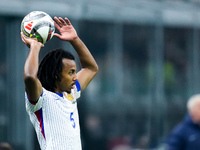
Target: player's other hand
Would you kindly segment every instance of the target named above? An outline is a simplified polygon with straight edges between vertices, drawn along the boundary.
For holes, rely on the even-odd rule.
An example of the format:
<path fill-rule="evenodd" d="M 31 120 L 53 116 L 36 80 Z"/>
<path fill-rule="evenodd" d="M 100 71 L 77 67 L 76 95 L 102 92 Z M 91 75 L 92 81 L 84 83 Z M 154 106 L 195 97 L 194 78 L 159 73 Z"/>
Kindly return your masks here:
<path fill-rule="evenodd" d="M 24 44 L 27 44 L 25 45 L 29 48 L 33 45 L 37 45 L 41 47 L 45 47 L 43 46 L 45 45 L 40 42 L 37 42 L 39 41 L 35 38 L 30 38 L 24 35 L 22 31 L 21 34 L 21 38 Z"/>
<path fill-rule="evenodd" d="M 65 17 L 64 19 L 60 17 L 59 18 L 55 17 L 54 18 L 54 22 L 55 26 L 58 30 L 60 33 L 61 34 L 55 33 L 53 34 L 62 40 L 71 41 L 72 41 L 76 39 L 77 38 L 78 38 L 77 32 L 76 31 L 72 25 L 68 18 Z"/>

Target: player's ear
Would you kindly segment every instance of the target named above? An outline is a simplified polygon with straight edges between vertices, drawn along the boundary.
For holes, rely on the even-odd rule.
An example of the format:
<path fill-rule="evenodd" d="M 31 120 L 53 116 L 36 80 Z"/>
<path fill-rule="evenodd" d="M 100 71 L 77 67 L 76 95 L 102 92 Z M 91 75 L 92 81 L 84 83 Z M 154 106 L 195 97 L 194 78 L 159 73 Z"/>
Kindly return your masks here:
<path fill-rule="evenodd" d="M 59 76 L 60 75 L 55 75 L 55 81 L 60 81 L 61 80 Z"/>
<path fill-rule="evenodd" d="M 56 74 L 54 77 L 55 82 L 56 81 L 58 80 L 58 76 Z"/>

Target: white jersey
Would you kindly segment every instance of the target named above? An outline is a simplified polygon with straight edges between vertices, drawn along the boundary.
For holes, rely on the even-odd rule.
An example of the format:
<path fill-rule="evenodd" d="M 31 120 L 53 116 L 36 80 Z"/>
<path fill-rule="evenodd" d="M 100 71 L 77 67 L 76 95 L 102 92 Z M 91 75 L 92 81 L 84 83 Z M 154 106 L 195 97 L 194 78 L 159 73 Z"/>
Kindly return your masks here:
<path fill-rule="evenodd" d="M 80 85 L 78 81 L 76 81 L 76 86 L 71 90 L 71 94 L 64 92 L 61 94 L 54 93 L 47 90 L 43 88 L 43 93 L 36 104 L 32 104 L 28 99 L 27 94 L 25 94 L 26 104 L 26 110 L 30 117 L 30 119 L 35 129 L 40 146 L 41 150 L 81 150 L 80 130 L 78 113 L 76 99 L 80 97 Z"/>

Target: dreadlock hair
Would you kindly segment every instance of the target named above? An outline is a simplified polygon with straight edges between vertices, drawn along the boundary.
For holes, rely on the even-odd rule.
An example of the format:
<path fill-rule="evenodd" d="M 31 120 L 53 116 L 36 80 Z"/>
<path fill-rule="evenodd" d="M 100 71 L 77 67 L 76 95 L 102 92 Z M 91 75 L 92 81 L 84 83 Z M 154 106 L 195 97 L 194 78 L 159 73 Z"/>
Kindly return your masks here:
<path fill-rule="evenodd" d="M 71 60 L 75 60 L 75 57 L 70 53 L 61 48 L 59 48 L 57 49 L 51 50 L 51 51 L 47 53 L 47 54 L 42 60 L 39 66 L 38 73 L 37 75 L 43 87 L 48 90 L 54 92 L 54 91 L 56 88 L 56 81 L 60 81 L 61 79 L 60 75 L 62 71 L 63 67 L 63 61 L 62 63 L 63 58 L 66 58 Z"/>

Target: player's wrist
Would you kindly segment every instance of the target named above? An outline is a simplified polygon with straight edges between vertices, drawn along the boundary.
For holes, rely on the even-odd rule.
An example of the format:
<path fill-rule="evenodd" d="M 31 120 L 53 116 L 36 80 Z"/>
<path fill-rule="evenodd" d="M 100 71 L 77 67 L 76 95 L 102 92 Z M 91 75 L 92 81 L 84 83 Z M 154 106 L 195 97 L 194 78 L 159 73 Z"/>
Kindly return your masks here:
<path fill-rule="evenodd" d="M 33 48 L 39 49 L 44 46 L 42 43 L 35 40 L 32 40 L 30 44 L 30 47 Z"/>
<path fill-rule="evenodd" d="M 80 38 L 78 36 L 69 41 L 72 45 L 76 44 L 79 40 L 80 42 Z"/>

